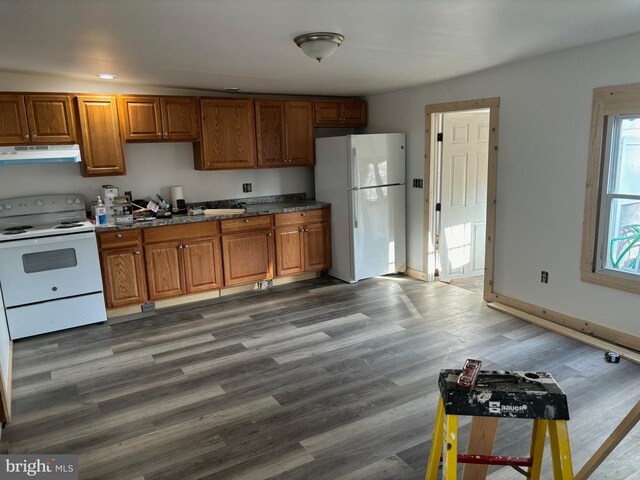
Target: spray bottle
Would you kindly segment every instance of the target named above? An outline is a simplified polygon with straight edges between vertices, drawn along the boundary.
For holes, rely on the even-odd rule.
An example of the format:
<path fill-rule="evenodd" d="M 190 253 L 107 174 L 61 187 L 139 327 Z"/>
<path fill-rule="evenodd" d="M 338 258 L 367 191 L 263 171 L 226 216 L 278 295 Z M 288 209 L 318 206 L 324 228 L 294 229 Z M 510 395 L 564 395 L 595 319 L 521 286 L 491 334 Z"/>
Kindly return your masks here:
<path fill-rule="evenodd" d="M 95 211 L 96 213 L 96 223 L 99 225 L 107 225 L 107 211 L 105 206 L 100 196 L 97 196 L 97 203 Z"/>

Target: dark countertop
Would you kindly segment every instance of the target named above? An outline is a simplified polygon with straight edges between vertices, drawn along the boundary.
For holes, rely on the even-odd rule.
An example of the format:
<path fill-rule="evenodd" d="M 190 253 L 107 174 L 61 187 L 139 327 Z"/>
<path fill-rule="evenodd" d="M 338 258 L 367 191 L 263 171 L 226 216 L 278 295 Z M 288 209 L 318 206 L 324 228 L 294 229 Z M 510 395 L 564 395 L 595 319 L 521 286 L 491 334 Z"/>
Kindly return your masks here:
<path fill-rule="evenodd" d="M 220 220 L 273 214 L 326 208 L 330 208 L 331 204 L 326 202 L 313 201 L 309 200 L 297 200 L 293 201 L 284 201 L 246 205 L 246 210 L 244 214 L 224 215 L 197 215 L 193 216 L 185 215 L 174 216 L 166 219 L 157 219 L 150 221 L 136 222 L 132 225 L 96 225 L 96 232 L 105 232 L 110 231 L 152 227 Z"/>

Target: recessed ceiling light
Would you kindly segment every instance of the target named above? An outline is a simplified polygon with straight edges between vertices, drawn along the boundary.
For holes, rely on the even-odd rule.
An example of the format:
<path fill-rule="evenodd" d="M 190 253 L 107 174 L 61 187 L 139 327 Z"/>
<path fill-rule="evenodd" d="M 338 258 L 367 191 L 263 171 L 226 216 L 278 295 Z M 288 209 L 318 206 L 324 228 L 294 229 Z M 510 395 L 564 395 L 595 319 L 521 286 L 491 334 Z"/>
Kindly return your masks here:
<path fill-rule="evenodd" d="M 97 76 L 102 79 L 111 80 L 117 78 L 117 75 L 113 74 L 105 73 L 104 73 L 97 74 Z"/>
<path fill-rule="evenodd" d="M 238 92 L 240 89 L 237 87 L 224 87 L 224 91 L 231 92 Z"/>

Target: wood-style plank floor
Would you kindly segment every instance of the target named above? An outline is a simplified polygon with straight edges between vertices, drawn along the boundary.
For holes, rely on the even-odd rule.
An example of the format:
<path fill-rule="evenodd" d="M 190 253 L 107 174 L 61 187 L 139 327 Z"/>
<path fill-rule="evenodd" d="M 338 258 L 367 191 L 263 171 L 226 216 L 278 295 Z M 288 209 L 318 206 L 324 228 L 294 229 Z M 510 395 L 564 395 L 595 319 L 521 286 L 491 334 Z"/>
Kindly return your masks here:
<path fill-rule="evenodd" d="M 550 371 L 567 393 L 572 417 L 569 426 L 576 472 L 636 402 L 640 394 L 640 366 L 629 363 L 607 364 L 599 351 L 486 307 L 479 294 L 450 285 L 422 283 L 401 275 L 367 280 L 351 285 L 323 278 L 171 309 L 19 341 L 14 344 L 13 420 L 2 432 L 2 452 L 79 453 L 81 479 L 155 480 L 220 479 L 415 480 L 424 478 L 438 396 L 436 380 L 440 368 L 459 368 L 467 357 L 482 359 L 484 368 Z M 634 429 L 596 473 L 592 479 L 640 479 L 639 428 Z M 502 420 L 495 452 L 527 456 L 531 421 Z M 491 480 L 523 478 L 509 467 L 491 470 Z M 466 445 L 470 419 L 461 416 L 461 445 Z M 547 449 L 543 479 L 551 479 Z"/>

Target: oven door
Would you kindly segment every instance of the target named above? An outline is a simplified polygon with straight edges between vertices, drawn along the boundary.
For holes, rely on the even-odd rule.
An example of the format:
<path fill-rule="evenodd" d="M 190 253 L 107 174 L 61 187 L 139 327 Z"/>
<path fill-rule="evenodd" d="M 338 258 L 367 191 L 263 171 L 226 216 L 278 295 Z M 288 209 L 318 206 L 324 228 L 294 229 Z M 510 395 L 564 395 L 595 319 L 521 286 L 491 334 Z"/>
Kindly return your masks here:
<path fill-rule="evenodd" d="M 95 232 L 85 232 L 83 233 L 62 235 L 4 242 L 0 243 L 0 277 L 6 308 L 103 291 Z"/>

